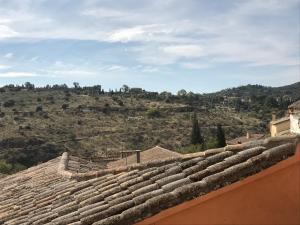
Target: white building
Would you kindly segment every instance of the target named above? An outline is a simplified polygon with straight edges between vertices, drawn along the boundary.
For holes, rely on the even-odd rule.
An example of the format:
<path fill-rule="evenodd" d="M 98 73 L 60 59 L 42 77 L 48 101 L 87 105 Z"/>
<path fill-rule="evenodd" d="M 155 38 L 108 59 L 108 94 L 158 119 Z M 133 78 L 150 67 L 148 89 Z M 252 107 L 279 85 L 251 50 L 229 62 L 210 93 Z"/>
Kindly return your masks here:
<path fill-rule="evenodd" d="M 300 100 L 296 102 L 289 106 L 290 120 L 290 132 L 293 133 L 300 134 Z"/>
<path fill-rule="evenodd" d="M 288 111 L 289 115 L 285 117 L 278 119 L 276 119 L 276 115 L 274 112 L 272 115 L 272 120 L 270 123 L 270 133 L 272 137 L 285 135 L 290 133 L 293 134 L 300 134 L 300 99 L 292 104 L 288 107 Z"/>

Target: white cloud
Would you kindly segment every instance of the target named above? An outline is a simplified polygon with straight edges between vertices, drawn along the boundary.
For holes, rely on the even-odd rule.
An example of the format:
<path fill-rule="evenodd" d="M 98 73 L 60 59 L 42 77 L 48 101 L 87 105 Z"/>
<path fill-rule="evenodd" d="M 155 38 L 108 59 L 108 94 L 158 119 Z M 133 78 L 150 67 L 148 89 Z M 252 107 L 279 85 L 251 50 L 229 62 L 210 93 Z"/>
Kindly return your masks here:
<path fill-rule="evenodd" d="M 5 58 L 9 59 L 13 57 L 14 55 L 14 54 L 10 52 L 6 54 L 5 53 L 4 58 Z"/>
<path fill-rule="evenodd" d="M 3 38 L 8 38 L 15 37 L 19 34 L 18 33 L 6 25 L 1 25 L 0 23 L 0 39 Z"/>
<path fill-rule="evenodd" d="M 192 58 L 196 58 L 202 55 L 203 55 L 203 50 L 200 46 L 194 45 L 174 45 L 170 46 L 162 47 L 162 51 L 168 54 L 170 54 L 179 57 Z"/>
<path fill-rule="evenodd" d="M 31 62 L 35 62 L 39 60 L 39 57 L 37 56 L 30 58 L 29 62 L 30 61 Z"/>
<path fill-rule="evenodd" d="M 165 65 L 178 63 L 185 68 L 194 69 L 202 67 L 183 60 L 204 57 L 215 66 L 225 63 L 244 63 L 250 66 L 261 66 L 265 65 L 288 66 L 297 65 L 299 60 L 299 21 L 294 9 L 299 7 L 299 0 L 270 0 L 228 1 L 227 4 L 222 3 L 212 4 L 208 1 L 188 1 L 172 0 L 164 1 L 158 0 L 135 2 L 125 0 L 117 4 L 112 1 L 100 1 L 96 0 L 84 1 L 64 1 L 65 11 L 58 10 L 61 5 L 58 1 L 37 1 L 36 5 L 30 1 L 9 0 L 13 3 L 0 6 L 0 36 L 8 38 L 18 36 L 19 38 L 64 39 L 94 40 L 116 44 L 115 42 L 127 43 L 128 52 L 132 52 L 131 59 L 142 63 L 156 65 Z M 138 46 L 140 50 L 133 50 Z"/>
<path fill-rule="evenodd" d="M 11 67 L 7 65 L 1 65 L 0 63 L 0 70 L 7 69 Z"/>
<path fill-rule="evenodd" d="M 26 72 L 7 72 L 5 73 L 0 73 L 0 78 L 14 78 L 29 77 L 34 77 L 38 75 L 32 73 Z"/>
<path fill-rule="evenodd" d="M 237 80 L 241 80 L 245 81 L 242 83 L 257 83 L 266 84 L 274 86 L 278 86 L 287 85 L 292 83 L 299 82 L 300 78 L 300 72 L 298 67 L 292 67 L 282 70 L 276 71 L 272 73 L 267 74 L 263 73 L 258 74 L 260 75 L 255 76 L 252 74 L 238 74 L 233 77 Z"/>
<path fill-rule="evenodd" d="M 145 30 L 141 27 L 132 27 L 134 28 L 122 29 L 112 33 L 109 37 L 108 40 L 112 42 L 127 42 L 131 41 L 138 40 L 142 37 L 145 32 Z"/>
<path fill-rule="evenodd" d="M 180 64 L 183 68 L 195 70 L 206 69 L 212 67 L 212 65 L 210 64 L 199 63 L 193 62 L 184 62 Z"/>
<path fill-rule="evenodd" d="M 91 16 L 99 19 L 100 17 L 101 19 L 108 18 L 117 18 L 125 16 L 127 16 L 129 15 L 125 12 L 108 8 L 98 8 L 94 9 L 89 9 L 82 12 L 82 15 L 89 16 Z"/>
<path fill-rule="evenodd" d="M 108 65 L 110 66 L 105 66 L 103 69 L 107 71 L 123 71 L 127 70 L 127 67 L 126 67 L 119 65 Z"/>
<path fill-rule="evenodd" d="M 160 71 L 159 68 L 156 67 L 146 66 L 144 67 L 143 67 L 141 71 L 147 73 L 156 73 Z"/>
<path fill-rule="evenodd" d="M 153 42 L 159 42 L 170 41 L 170 36 L 168 35 L 174 31 L 173 24 L 172 26 L 164 24 L 148 24 L 146 25 L 129 27 L 116 30 L 113 30 L 108 36 L 107 41 L 112 42 L 129 42 L 133 41 L 146 42 L 152 41 Z M 167 34 L 168 38 L 164 40 Z"/>
<path fill-rule="evenodd" d="M 60 75 L 65 76 L 63 75 L 70 76 L 88 76 L 95 75 L 96 73 L 95 71 L 83 70 L 79 69 L 69 70 L 65 69 L 67 70 L 50 70 L 46 72 L 53 75 Z"/>

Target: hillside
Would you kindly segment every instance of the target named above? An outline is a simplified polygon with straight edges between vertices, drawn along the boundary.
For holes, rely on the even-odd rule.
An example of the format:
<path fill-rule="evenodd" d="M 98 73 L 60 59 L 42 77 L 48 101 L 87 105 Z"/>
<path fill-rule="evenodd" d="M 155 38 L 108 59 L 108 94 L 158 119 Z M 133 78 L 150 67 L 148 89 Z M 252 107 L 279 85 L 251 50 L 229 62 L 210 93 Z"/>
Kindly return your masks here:
<path fill-rule="evenodd" d="M 73 154 L 87 158 L 97 156 L 115 156 L 120 150 L 137 149 L 146 149 L 156 145 L 160 145 L 166 148 L 179 151 L 190 144 L 191 124 L 191 117 L 196 111 L 203 135 L 206 141 L 206 148 L 213 147 L 216 124 L 223 124 L 227 140 L 243 135 L 248 131 L 262 133 L 267 132 L 267 125 L 270 118 L 271 111 L 276 110 L 280 116 L 291 102 L 300 99 L 300 83 L 278 88 L 250 85 L 221 91 L 216 93 L 200 95 L 182 90 L 176 95 L 166 92 L 158 93 L 145 91 L 139 88 L 131 88 L 124 86 L 119 90 L 104 92 L 100 85 L 92 87 L 79 87 L 69 88 L 63 85 L 48 86 L 44 88 L 35 88 L 31 83 L 27 83 L 22 88 L 11 85 L 0 88 L 0 170 L 5 173 L 11 173 L 51 159 L 58 156 L 62 152 L 67 150 Z"/>

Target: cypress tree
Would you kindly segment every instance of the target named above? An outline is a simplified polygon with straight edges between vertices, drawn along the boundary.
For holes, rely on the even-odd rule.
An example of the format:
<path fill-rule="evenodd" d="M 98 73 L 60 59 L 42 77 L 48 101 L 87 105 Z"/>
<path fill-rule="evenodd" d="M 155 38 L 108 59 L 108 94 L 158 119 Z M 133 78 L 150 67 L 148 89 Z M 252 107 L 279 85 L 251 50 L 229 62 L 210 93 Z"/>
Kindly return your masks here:
<path fill-rule="evenodd" d="M 226 146 L 226 141 L 224 131 L 221 125 L 219 123 L 217 126 L 217 147 L 222 147 Z"/>
<path fill-rule="evenodd" d="M 195 112 L 192 119 L 192 129 L 191 140 L 191 144 L 195 145 L 198 144 L 203 144 L 203 138 L 201 134 L 201 132 L 198 121 L 196 114 Z"/>

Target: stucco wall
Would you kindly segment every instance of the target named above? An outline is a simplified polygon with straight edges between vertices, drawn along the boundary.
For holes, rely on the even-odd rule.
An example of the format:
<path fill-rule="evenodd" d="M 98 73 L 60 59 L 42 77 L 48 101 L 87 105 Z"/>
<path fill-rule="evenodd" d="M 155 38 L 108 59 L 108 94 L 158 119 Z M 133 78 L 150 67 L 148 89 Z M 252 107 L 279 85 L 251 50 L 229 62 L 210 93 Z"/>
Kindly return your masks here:
<path fill-rule="evenodd" d="M 296 133 L 300 134 L 299 122 L 300 116 L 300 112 L 297 116 L 297 114 L 291 114 L 290 117 L 290 127 L 291 133 Z"/>
<path fill-rule="evenodd" d="M 137 225 L 205 225 L 219 225 L 223 224 L 238 225 L 259 225 L 274 224 L 287 225 L 300 224 L 300 145 L 298 145 L 298 150 L 296 155 L 279 163 L 272 167 L 253 176 L 249 177 L 244 180 L 220 189 L 204 196 L 182 204 L 176 207 L 166 210 L 155 216 L 138 223 Z"/>
<path fill-rule="evenodd" d="M 290 122 L 291 121 L 287 120 L 285 121 L 284 121 L 280 123 L 275 124 L 271 124 L 271 128 L 270 129 L 272 138 L 273 137 L 279 135 L 277 134 L 283 131 L 289 130 L 290 128 Z"/>

